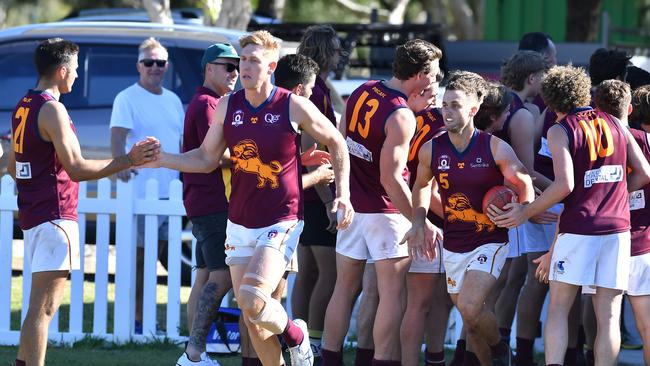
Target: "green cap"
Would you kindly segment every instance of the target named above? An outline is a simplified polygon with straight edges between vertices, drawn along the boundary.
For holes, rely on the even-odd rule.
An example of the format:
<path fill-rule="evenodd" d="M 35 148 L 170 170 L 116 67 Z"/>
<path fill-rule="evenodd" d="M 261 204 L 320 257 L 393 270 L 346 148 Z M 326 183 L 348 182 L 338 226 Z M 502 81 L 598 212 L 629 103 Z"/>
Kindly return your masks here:
<path fill-rule="evenodd" d="M 239 59 L 237 52 L 231 44 L 223 43 L 217 43 L 208 47 L 205 51 L 202 58 L 201 63 L 202 68 L 205 68 L 206 64 L 213 61 L 218 58 L 230 58 Z"/>

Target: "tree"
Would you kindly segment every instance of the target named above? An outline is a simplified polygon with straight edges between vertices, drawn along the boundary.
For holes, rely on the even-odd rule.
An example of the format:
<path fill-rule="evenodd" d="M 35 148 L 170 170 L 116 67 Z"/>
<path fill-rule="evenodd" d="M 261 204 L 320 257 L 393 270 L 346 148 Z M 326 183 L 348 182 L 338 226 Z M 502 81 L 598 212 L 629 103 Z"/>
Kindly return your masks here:
<path fill-rule="evenodd" d="M 173 24 L 173 20 L 171 14 L 170 0 L 143 0 L 143 4 L 150 18 L 151 22 L 166 24 Z"/>

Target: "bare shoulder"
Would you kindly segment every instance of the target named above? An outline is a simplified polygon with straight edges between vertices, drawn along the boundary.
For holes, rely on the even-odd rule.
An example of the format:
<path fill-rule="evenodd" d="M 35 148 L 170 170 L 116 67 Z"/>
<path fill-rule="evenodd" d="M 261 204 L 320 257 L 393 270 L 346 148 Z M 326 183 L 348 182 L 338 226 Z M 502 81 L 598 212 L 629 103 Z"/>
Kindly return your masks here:
<path fill-rule="evenodd" d="M 213 123 L 217 123 L 218 124 L 223 125 L 229 104 L 229 102 L 231 95 L 227 95 L 218 99 L 213 118 Z"/>

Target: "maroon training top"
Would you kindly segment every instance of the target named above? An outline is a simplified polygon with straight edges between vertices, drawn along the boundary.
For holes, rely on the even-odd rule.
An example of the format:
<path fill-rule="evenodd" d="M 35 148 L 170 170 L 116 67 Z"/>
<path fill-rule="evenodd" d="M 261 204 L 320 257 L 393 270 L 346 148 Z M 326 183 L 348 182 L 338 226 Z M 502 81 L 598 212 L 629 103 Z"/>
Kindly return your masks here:
<path fill-rule="evenodd" d="M 521 109 L 526 109 L 523 102 L 516 93 L 510 92 L 513 97 L 513 99 L 509 107 L 509 114 L 504 123 L 501 130 L 494 133 L 494 135 L 500 138 L 510 145 L 511 142 L 510 137 L 510 133 L 509 129 L 511 120 L 515 113 Z"/>
<path fill-rule="evenodd" d="M 325 82 L 321 77 L 317 75 L 315 83 L 310 100 L 332 123 L 336 127 L 336 119 L 332 105 L 330 91 Z M 305 202 L 321 201 L 315 189 L 313 187 L 305 190 L 304 197 Z M 335 193 L 335 186 L 333 182 L 330 186 L 331 191 Z M 303 173 L 307 173 L 307 170 L 303 168 Z"/>
<path fill-rule="evenodd" d="M 583 235 L 603 235 L 624 232 L 630 229 L 630 214 L 626 178 L 627 140 L 621 125 L 608 114 L 590 107 L 575 109 L 559 122 L 568 136 L 570 153 L 573 161 L 574 189 L 564 200 L 564 209 L 560 217 L 559 232 Z"/>
<path fill-rule="evenodd" d="M 463 253 L 470 252 L 482 245 L 489 243 L 508 243 L 508 229 L 498 228 L 482 211 L 482 201 L 485 194 L 492 187 L 504 184 L 504 178 L 494 159 L 490 146 L 491 135 L 476 129 L 466 149 L 462 152 L 457 151 L 450 139 L 448 132 L 432 139 L 432 151 L 431 168 L 439 188 L 444 208 L 444 248 L 452 252 Z"/>
<path fill-rule="evenodd" d="M 650 184 L 646 184 L 642 189 L 631 193 L 630 198 L 631 240 L 632 244 L 631 251 L 632 256 L 642 255 L 650 252 Z M 646 132 L 641 130 L 631 129 L 629 130 L 641 148 L 646 159 L 650 162 L 650 141 Z"/>
<path fill-rule="evenodd" d="M 408 108 L 406 101 L 407 97 L 402 93 L 386 86 L 382 81 L 373 80 L 365 83 L 356 89 L 348 99 L 346 109 L 346 140 L 350 155 L 351 170 L 350 175 L 350 181 L 351 201 L 356 212 L 363 213 L 399 213 L 392 203 L 380 181 L 380 156 L 386 136 L 385 131 L 385 125 L 390 115 L 397 110 L 403 108 Z M 408 171 L 405 166 L 403 176 L 406 183 L 408 179 Z"/>
<path fill-rule="evenodd" d="M 268 99 L 257 107 L 253 107 L 245 98 L 245 90 L 240 90 L 230 95 L 223 128 L 225 141 L 230 151 L 233 162 L 232 173 L 232 189 L 229 206 L 229 221 L 250 228 L 261 228 L 283 221 L 295 219 L 303 220 L 303 206 L 300 157 L 300 142 L 298 133 L 290 121 L 289 111 L 291 92 L 275 86 Z"/>
<path fill-rule="evenodd" d="M 59 219 L 77 220 L 78 183 L 72 181 L 57 157 L 53 143 L 42 139 L 38 127 L 38 118 L 41 107 L 47 102 L 57 100 L 50 94 L 43 91 L 29 90 L 16 106 L 12 119 L 12 133 L 16 164 L 16 182 L 18 193 L 19 225 L 23 230 L 27 230 L 47 221 Z M 70 119 L 70 127 L 75 131 L 72 121 Z"/>
<path fill-rule="evenodd" d="M 188 218 L 228 211 L 228 201 L 222 169 L 218 168 L 208 174 L 197 173 L 183 173 L 183 198 Z M 199 147 L 203 141 L 212 122 L 212 117 L 220 96 L 210 89 L 202 86 L 197 88 L 196 93 L 188 105 L 184 121 L 184 127 L 182 151 L 186 152 Z"/>

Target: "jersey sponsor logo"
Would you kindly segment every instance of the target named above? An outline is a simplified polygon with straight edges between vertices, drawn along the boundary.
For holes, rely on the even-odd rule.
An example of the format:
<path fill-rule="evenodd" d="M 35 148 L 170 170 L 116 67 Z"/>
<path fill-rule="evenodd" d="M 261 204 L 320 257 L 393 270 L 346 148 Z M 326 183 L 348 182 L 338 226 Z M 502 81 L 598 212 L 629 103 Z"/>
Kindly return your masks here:
<path fill-rule="evenodd" d="M 564 267 L 565 261 L 559 261 L 557 262 L 556 263 L 556 273 L 559 274 L 563 274 L 565 273 L 565 269 Z"/>
<path fill-rule="evenodd" d="M 645 204 L 646 202 L 644 194 L 644 190 L 636 190 L 638 191 L 631 192 L 629 195 L 629 203 L 630 209 L 631 211 L 636 210 L 644 209 L 646 206 Z"/>
<path fill-rule="evenodd" d="M 470 167 L 473 168 L 488 168 L 489 166 L 489 164 L 484 162 L 483 161 L 481 157 L 477 157 L 475 161 L 476 162 L 470 163 Z"/>
<path fill-rule="evenodd" d="M 480 254 L 478 258 L 477 259 L 480 264 L 484 264 L 486 263 L 488 259 L 486 255 L 484 254 Z"/>
<path fill-rule="evenodd" d="M 224 250 L 227 251 L 234 251 L 236 249 L 234 245 L 226 244 L 224 244 Z"/>
<path fill-rule="evenodd" d="M 32 178 L 31 169 L 31 164 L 28 162 L 20 162 L 16 161 L 16 179 L 30 179 Z"/>
<path fill-rule="evenodd" d="M 589 170 L 585 172 L 584 177 L 584 187 L 589 188 L 595 184 L 604 183 L 611 183 L 618 182 L 622 181 L 625 173 L 624 168 L 620 165 L 604 165 L 597 169 Z"/>
<path fill-rule="evenodd" d="M 372 152 L 367 149 L 366 147 L 361 144 L 354 141 L 348 136 L 346 139 L 346 143 L 348 147 L 349 153 L 354 156 L 369 162 L 373 162 L 372 156 Z"/>
<path fill-rule="evenodd" d="M 273 124 L 279 121 L 281 115 L 277 115 L 269 113 L 266 113 L 264 117 L 265 122 L 270 123 L 268 124 Z"/>
<path fill-rule="evenodd" d="M 447 284 L 452 287 L 456 287 L 457 284 L 455 280 L 454 281 L 451 277 L 447 277 Z"/>
<path fill-rule="evenodd" d="M 438 170 L 440 170 L 445 171 L 450 169 L 450 157 L 447 155 L 441 155 L 438 159 Z"/>
<path fill-rule="evenodd" d="M 457 166 L 460 169 L 464 169 L 465 165 L 465 163 L 463 162 L 459 162 L 458 161 Z"/>
<path fill-rule="evenodd" d="M 268 232 L 267 237 L 268 239 L 272 239 L 276 237 L 278 233 L 278 231 L 274 229 Z"/>
<path fill-rule="evenodd" d="M 233 113 L 233 117 L 232 124 L 234 126 L 239 126 L 243 124 L 244 117 L 244 113 L 242 110 L 238 110 Z"/>
<path fill-rule="evenodd" d="M 488 216 L 475 210 L 471 205 L 470 201 L 466 195 L 462 193 L 455 193 L 448 197 L 446 207 L 445 205 L 446 220 L 449 222 L 454 222 L 458 221 L 475 223 L 477 233 L 481 232 L 485 230 L 491 232 L 495 230 L 496 226 L 488 217 Z"/>
<path fill-rule="evenodd" d="M 256 124 L 258 121 L 258 117 L 251 117 L 250 121 L 251 121 L 252 124 Z"/>
<path fill-rule="evenodd" d="M 268 182 L 272 189 L 278 188 L 279 184 L 277 176 L 283 169 L 282 165 L 276 159 L 267 164 L 262 161 L 259 154 L 259 150 L 255 142 L 249 139 L 241 140 L 232 150 L 234 155 L 231 158 L 236 172 L 243 171 L 243 172 L 257 175 L 258 181 L 257 188 L 263 189 Z"/>

